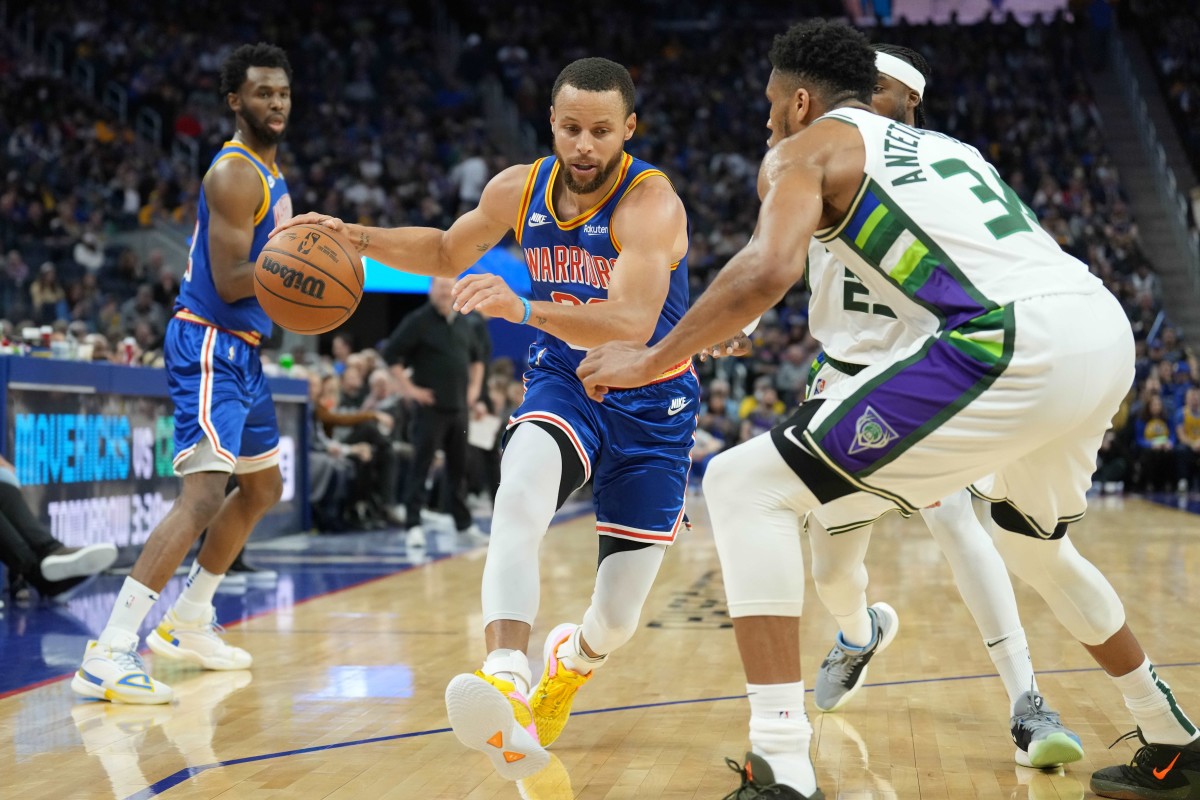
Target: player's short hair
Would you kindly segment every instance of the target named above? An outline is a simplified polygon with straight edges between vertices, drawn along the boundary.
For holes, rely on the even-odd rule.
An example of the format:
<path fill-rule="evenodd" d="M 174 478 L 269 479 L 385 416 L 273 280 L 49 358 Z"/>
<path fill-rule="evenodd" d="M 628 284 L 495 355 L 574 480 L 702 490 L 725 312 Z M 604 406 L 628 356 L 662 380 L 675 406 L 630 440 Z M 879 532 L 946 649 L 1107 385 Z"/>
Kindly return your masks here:
<path fill-rule="evenodd" d="M 932 71 L 930 65 L 920 52 L 902 46 L 882 43 L 873 45 L 873 50 L 896 57 L 912 65 L 925 79 L 927 83 L 932 79 Z M 918 128 L 926 128 L 926 117 L 924 111 L 924 99 L 923 97 L 914 110 L 914 122 Z"/>
<path fill-rule="evenodd" d="M 597 57 L 590 57 L 577 60 L 567 65 L 559 74 L 552 88 L 551 103 L 553 105 L 562 87 L 568 85 L 581 90 L 594 92 L 619 91 L 624 104 L 626 117 L 634 112 L 635 102 L 635 89 L 631 75 L 624 66 L 608 59 Z"/>
<path fill-rule="evenodd" d="M 256 44 L 244 44 L 235 49 L 226 59 L 222 66 L 220 76 L 220 92 L 222 97 L 238 91 L 246 80 L 248 69 L 252 67 L 263 67 L 284 69 L 290 85 L 292 81 L 293 71 L 285 51 L 281 48 L 267 43 L 260 42 Z"/>
<path fill-rule="evenodd" d="M 811 91 L 829 99 L 848 94 L 863 103 L 869 103 L 877 76 L 874 51 L 863 34 L 843 23 L 817 19 L 796 24 L 775 38 L 769 53 L 770 62 L 776 71 L 792 77 Z"/>

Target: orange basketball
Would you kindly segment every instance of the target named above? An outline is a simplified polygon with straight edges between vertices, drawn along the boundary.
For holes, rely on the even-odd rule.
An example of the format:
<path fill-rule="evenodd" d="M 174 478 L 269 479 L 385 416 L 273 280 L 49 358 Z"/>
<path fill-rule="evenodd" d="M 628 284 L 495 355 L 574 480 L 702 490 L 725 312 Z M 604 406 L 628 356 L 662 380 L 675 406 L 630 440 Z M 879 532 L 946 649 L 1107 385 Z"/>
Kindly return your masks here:
<path fill-rule="evenodd" d="M 318 334 L 337 328 L 353 314 L 362 298 L 364 278 L 362 261 L 339 234 L 321 225 L 305 224 L 287 228 L 270 239 L 259 254 L 254 270 L 256 296 L 267 315 L 284 329 L 300 334 Z"/>

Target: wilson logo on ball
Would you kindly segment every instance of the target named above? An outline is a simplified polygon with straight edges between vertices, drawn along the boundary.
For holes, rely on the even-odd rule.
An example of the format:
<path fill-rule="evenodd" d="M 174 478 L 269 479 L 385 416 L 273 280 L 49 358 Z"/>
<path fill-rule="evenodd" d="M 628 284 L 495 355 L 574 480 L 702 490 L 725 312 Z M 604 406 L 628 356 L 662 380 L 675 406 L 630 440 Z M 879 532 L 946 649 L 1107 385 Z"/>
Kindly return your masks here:
<path fill-rule="evenodd" d="M 285 266 L 269 256 L 263 256 L 261 267 L 264 271 L 278 276 L 284 288 L 291 289 L 309 297 L 319 300 L 323 299 L 326 286 L 325 281 L 310 275 L 306 276 L 302 271 Z"/>

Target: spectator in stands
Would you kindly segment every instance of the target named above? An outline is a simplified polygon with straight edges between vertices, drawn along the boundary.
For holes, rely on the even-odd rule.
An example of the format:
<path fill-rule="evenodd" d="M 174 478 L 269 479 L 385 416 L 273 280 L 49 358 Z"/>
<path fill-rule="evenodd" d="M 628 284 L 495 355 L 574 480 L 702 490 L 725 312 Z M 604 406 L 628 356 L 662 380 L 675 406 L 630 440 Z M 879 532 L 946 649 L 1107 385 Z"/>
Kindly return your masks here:
<path fill-rule="evenodd" d="M 60 318 L 64 319 L 69 316 L 65 292 L 58 280 L 57 271 L 53 263 L 45 261 L 40 268 L 38 278 L 30 285 L 31 313 L 34 321 L 40 324 L 49 324 Z"/>
<path fill-rule="evenodd" d="M 347 515 L 349 498 L 358 468 L 355 462 L 368 463 L 371 456 L 369 445 L 364 444 L 348 446 L 334 440 L 325 433 L 324 426 L 318 422 L 317 409 L 321 408 L 324 380 L 315 372 L 309 375 L 309 398 L 311 413 L 308 420 L 309 432 L 309 498 L 316 527 L 321 531 L 334 532 L 348 529 Z"/>
<path fill-rule="evenodd" d="M 83 233 L 81 237 L 75 244 L 72 251 L 72 257 L 75 263 L 84 268 L 90 275 L 98 272 L 105 262 L 103 247 L 99 234 L 91 229 Z"/>
<path fill-rule="evenodd" d="M 1122 492 L 1129 472 L 1129 462 L 1127 448 L 1123 437 L 1111 429 L 1105 432 L 1097 458 L 1097 469 L 1093 476 L 1093 488 L 1099 488 L 1102 494 L 1118 494 Z"/>
<path fill-rule="evenodd" d="M 1174 430 L 1176 438 L 1176 472 L 1178 480 L 1176 488 L 1180 491 L 1187 491 L 1192 487 L 1200 487 L 1196 480 L 1200 477 L 1200 387 L 1191 386 L 1187 391 L 1184 404 L 1176 413 L 1174 419 Z"/>
<path fill-rule="evenodd" d="M 3 275 L 0 281 L 0 307 L 8 314 L 14 317 L 21 317 L 28 307 L 27 299 L 29 295 L 27 286 L 30 270 L 20 251 L 12 248 L 7 253 Z"/>
<path fill-rule="evenodd" d="M 42 596 L 48 598 L 60 597 L 86 580 L 111 566 L 117 556 L 117 547 L 110 542 L 78 547 L 68 547 L 58 540 L 39 522 L 23 496 L 14 466 L 0 455 L 0 560 L 10 571 L 10 588 L 19 588 L 19 582 L 27 582 Z"/>
<path fill-rule="evenodd" d="M 166 326 L 166 311 L 154 300 L 154 286 L 148 283 L 143 283 L 138 288 L 135 296 L 125 301 L 121 306 L 121 327 L 125 332 L 134 332 L 139 322 L 144 322 L 148 324 L 155 336 L 161 336 Z"/>
<path fill-rule="evenodd" d="M 1136 464 L 1139 469 L 1139 481 L 1143 489 L 1166 491 L 1175 485 L 1174 466 L 1175 433 L 1168 421 L 1160 394 L 1151 394 L 1134 423 Z"/>
<path fill-rule="evenodd" d="M 395 475 L 395 458 L 389 438 L 396 420 L 389 414 L 379 410 L 362 410 L 342 405 L 341 382 L 338 376 L 330 375 L 323 378 L 320 397 L 312 412 L 329 441 L 344 444 L 358 461 L 346 515 L 347 522 L 354 528 L 381 528 L 401 522 L 393 516 Z M 371 469 L 364 468 L 368 462 L 372 463 Z"/>

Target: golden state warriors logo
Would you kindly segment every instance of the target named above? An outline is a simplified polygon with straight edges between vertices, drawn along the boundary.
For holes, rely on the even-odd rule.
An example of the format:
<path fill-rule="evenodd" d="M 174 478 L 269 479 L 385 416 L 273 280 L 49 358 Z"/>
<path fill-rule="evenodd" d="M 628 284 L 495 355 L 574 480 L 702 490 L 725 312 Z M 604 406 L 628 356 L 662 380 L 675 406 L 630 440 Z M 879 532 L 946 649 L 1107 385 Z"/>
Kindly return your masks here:
<path fill-rule="evenodd" d="M 866 450 L 881 449 L 886 447 L 892 442 L 899 438 L 894 429 L 869 405 L 855 423 L 855 438 L 847 451 L 852 455 Z"/>

